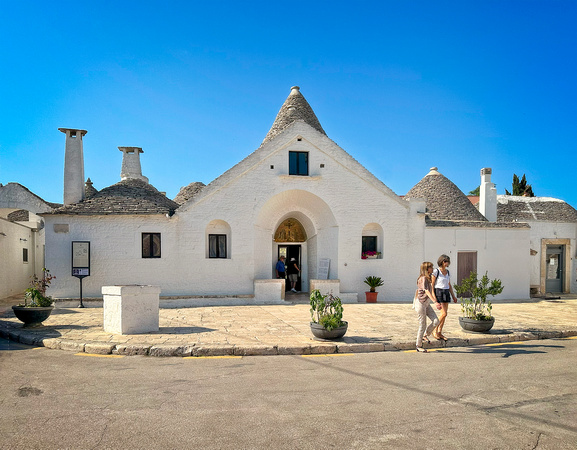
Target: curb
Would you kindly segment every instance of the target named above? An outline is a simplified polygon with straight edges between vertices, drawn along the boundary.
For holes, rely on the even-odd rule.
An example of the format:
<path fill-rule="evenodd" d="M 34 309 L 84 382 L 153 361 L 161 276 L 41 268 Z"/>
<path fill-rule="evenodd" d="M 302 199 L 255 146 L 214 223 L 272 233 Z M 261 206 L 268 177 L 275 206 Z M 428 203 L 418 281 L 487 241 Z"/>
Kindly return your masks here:
<path fill-rule="evenodd" d="M 305 344 L 301 345 L 251 345 L 247 346 L 207 344 L 158 345 L 144 344 L 121 344 L 94 342 L 84 342 L 55 338 L 43 338 L 25 330 L 21 331 L 0 325 L 0 337 L 31 346 L 42 347 L 80 353 L 103 355 L 112 354 L 116 355 L 133 356 L 137 355 L 155 357 L 200 357 L 223 356 L 260 356 L 283 355 L 309 355 L 328 354 L 361 353 L 413 350 L 415 345 L 414 340 L 382 343 L 377 342 L 357 343 L 346 343 L 341 341 Z M 480 334 L 465 338 L 453 338 L 448 341 L 433 341 L 426 347 L 430 349 L 466 347 L 520 341 L 528 341 L 577 336 L 577 330 L 561 331 L 538 331 L 534 330 L 501 335 Z"/>

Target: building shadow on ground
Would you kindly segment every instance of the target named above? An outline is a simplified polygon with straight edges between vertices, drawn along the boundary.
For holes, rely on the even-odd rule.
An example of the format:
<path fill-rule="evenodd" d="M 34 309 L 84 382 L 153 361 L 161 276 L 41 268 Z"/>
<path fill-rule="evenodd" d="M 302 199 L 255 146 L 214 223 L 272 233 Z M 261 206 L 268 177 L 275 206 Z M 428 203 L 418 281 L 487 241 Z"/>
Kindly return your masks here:
<path fill-rule="evenodd" d="M 160 327 L 158 332 L 150 333 L 153 334 L 190 334 L 207 333 L 217 331 L 216 329 L 207 328 L 203 327 Z"/>
<path fill-rule="evenodd" d="M 456 347 L 454 348 L 447 348 L 436 350 L 439 351 L 444 351 L 454 353 L 481 354 L 486 354 L 501 355 L 502 358 L 506 358 L 518 355 L 530 355 L 548 353 L 543 349 L 561 349 L 566 348 L 562 345 L 529 344 L 520 343 L 522 344 L 513 343 L 505 344 L 493 346 L 469 347 L 465 349 Z"/>

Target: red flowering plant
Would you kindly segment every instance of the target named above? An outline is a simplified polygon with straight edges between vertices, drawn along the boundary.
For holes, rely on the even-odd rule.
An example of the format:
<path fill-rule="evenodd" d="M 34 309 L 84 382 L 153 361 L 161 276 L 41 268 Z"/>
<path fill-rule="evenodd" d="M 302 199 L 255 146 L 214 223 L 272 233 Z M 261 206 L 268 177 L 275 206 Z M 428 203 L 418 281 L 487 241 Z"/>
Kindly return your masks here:
<path fill-rule="evenodd" d="M 369 257 L 376 257 L 378 258 L 381 254 L 381 252 L 373 251 L 364 251 L 366 252 L 362 252 L 362 256 L 361 257 L 362 259 L 366 259 Z"/>

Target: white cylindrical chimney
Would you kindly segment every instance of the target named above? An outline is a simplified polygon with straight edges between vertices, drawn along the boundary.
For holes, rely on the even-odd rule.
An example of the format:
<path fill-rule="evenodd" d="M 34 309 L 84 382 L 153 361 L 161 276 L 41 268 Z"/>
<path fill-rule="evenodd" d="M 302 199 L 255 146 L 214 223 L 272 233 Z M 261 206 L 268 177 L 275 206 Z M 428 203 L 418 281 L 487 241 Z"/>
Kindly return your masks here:
<path fill-rule="evenodd" d="M 118 147 L 123 153 L 123 158 L 121 170 L 121 180 L 132 179 L 137 179 L 142 180 L 148 183 L 148 178 L 143 176 L 142 173 L 140 161 L 140 155 L 144 151 L 139 147 Z"/>
<path fill-rule="evenodd" d="M 496 187 L 491 181 L 491 176 L 492 172 L 491 168 L 483 168 L 481 171 L 480 198 L 479 199 L 479 210 L 489 222 L 497 222 L 497 198 Z"/>
<path fill-rule="evenodd" d="M 63 204 L 67 205 L 80 202 L 84 199 L 84 172 L 83 149 L 83 137 L 87 132 L 86 130 L 62 128 L 57 129 L 66 134 L 64 174 L 64 193 Z"/>

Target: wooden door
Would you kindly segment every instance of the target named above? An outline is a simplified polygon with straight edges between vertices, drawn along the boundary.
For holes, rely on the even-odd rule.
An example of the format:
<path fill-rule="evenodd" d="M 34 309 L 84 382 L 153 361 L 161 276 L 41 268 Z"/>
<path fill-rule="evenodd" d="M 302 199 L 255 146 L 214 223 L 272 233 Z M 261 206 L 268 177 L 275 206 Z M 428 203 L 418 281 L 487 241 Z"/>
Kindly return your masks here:
<path fill-rule="evenodd" d="M 463 279 L 468 278 L 472 272 L 477 272 L 477 251 L 465 251 L 463 252 L 458 252 L 457 257 L 457 282 L 456 284 L 460 285 Z"/>

